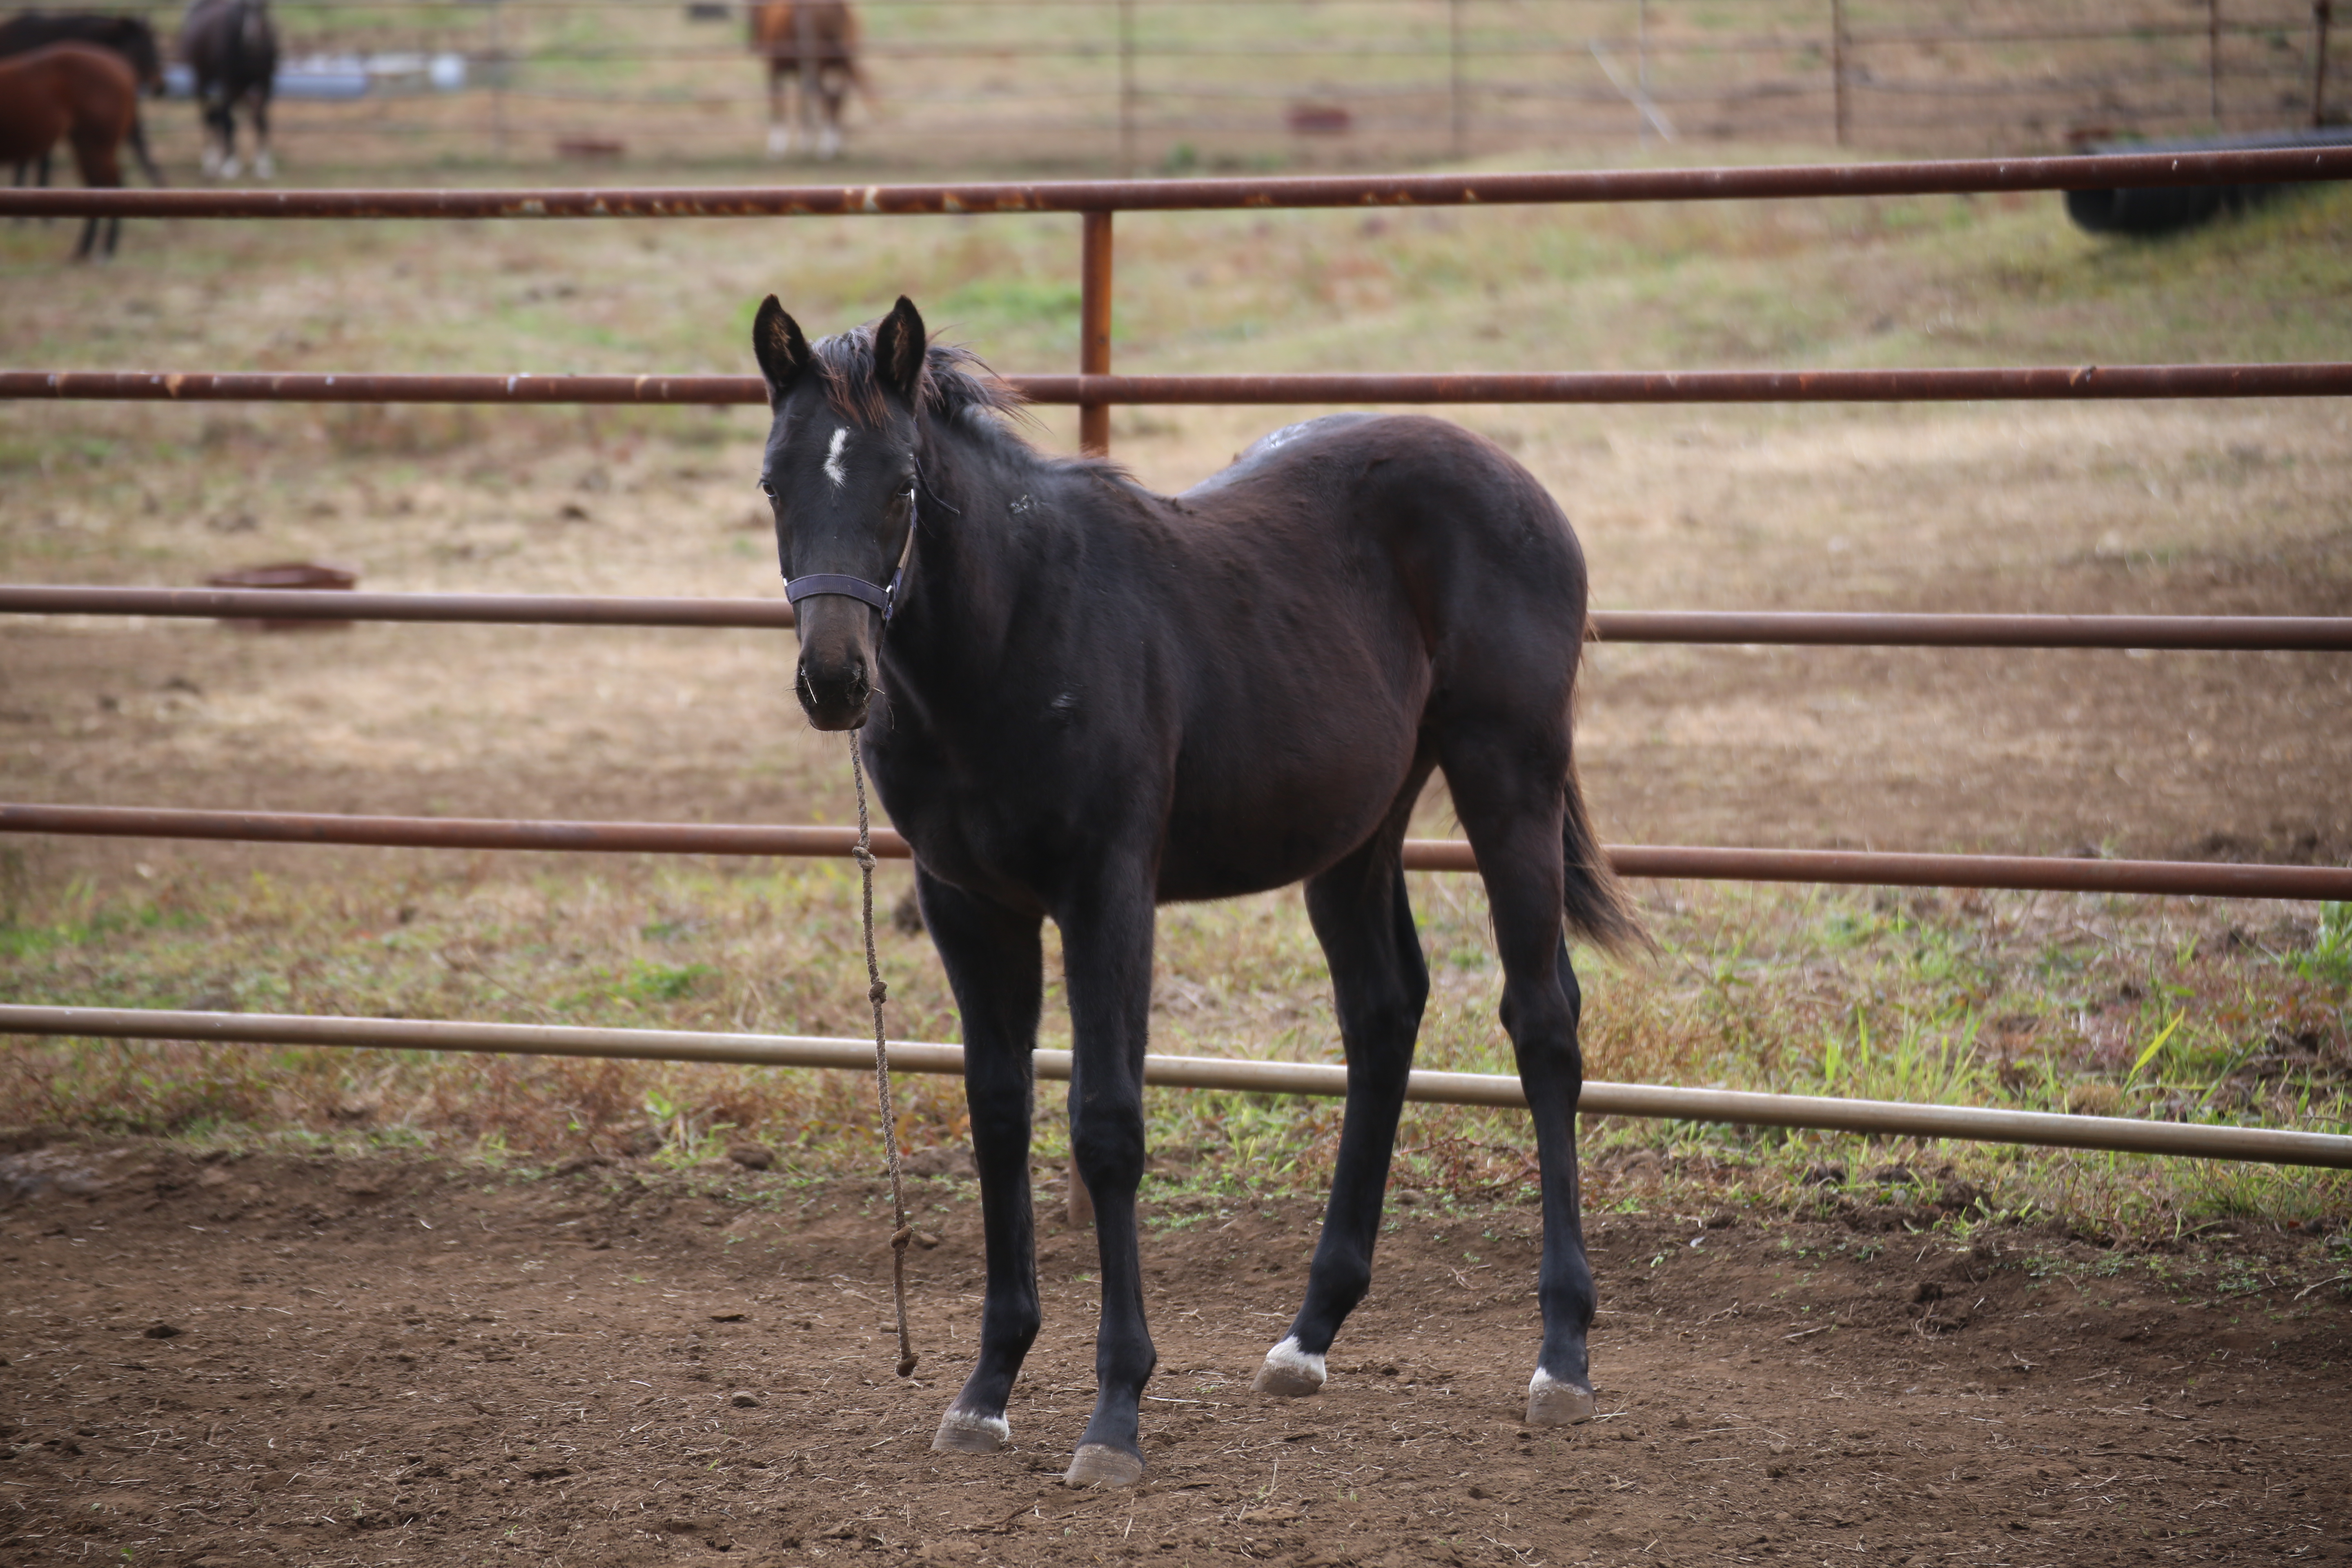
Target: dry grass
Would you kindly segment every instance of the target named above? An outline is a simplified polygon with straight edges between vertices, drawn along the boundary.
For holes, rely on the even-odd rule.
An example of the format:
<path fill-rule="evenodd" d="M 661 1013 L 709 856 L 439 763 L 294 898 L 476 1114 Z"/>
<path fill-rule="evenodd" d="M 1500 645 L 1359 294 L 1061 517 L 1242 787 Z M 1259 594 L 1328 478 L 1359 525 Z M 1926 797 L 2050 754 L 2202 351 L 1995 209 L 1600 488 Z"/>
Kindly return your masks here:
<path fill-rule="evenodd" d="M 1871 894 L 1687 887 L 1652 898 L 1664 956 L 1634 967 L 1588 959 L 1588 1071 L 1597 1077 L 2352 1131 L 2352 1047 L 2346 1036 L 2352 921 L 2332 905 L 2324 931 L 2271 906 L 1995 895 Z M 447 875 L 422 862 L 407 875 L 351 886 L 165 878 L 110 898 L 84 887 L 20 897 L 4 935 L 10 992 L 56 1002 L 850 1035 L 864 1022 L 854 877 L 831 865 L 772 872 L 628 863 L 581 876 Z M 772 1144 L 811 1171 L 869 1168 L 876 1148 L 867 1087 L 853 1074 L 196 1045 L 25 1041 L 0 1058 L 0 1123 L 66 1124 L 232 1142 L 286 1136 L 418 1142 L 534 1161 L 635 1147 L 690 1163 L 743 1139 Z M 1878 1167 L 1961 1172 L 1994 1210 L 2048 1213 L 2104 1234 L 2145 1235 L 2222 1214 L 2292 1221 L 2339 1214 L 2352 1191 L 2344 1177 L 2064 1153 L 1885 1146 L 1859 1138 L 1603 1121 L 1587 1128 L 1596 1202 L 1651 1203 L 1665 1169 L 1616 1159 L 1627 1149 L 1658 1147 L 1699 1176 L 1759 1201 L 1786 1202 L 1834 1165 L 1840 1182 Z M 1336 1061 L 1336 1031 L 1319 958 L 1295 892 L 1165 914 L 1152 1011 L 1155 1048 L 1173 1052 Z M 1168 1091 L 1152 1096 L 1153 1141 L 1195 1182 L 1260 1186 L 1324 1180 L 1339 1127 L 1336 1103 Z M 1508 1072 L 1482 900 L 1475 882 L 1421 876 L 1417 894 L 1434 983 L 1420 1059 L 1434 1068 Z M 1533 1174 L 1515 1117 L 1425 1106 L 1410 1112 L 1399 1180 L 1459 1196 L 1516 1193 Z M 881 937 L 899 1037 L 956 1037 L 945 980 L 924 939 L 886 928 Z M 952 1145 L 967 1135 L 951 1080 L 902 1079 L 899 1132 L 911 1147 Z M 1068 1045 L 1056 983 L 1049 991 L 1045 1044 Z M 1048 1094 L 1040 1147 L 1056 1158 L 1066 1138 Z"/>

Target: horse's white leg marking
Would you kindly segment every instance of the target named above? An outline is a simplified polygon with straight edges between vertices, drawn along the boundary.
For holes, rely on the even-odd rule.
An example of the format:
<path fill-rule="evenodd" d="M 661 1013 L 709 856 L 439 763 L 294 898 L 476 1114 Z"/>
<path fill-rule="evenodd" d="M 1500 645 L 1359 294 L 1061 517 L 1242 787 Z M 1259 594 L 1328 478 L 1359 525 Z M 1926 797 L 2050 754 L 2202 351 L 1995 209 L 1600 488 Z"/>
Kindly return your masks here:
<path fill-rule="evenodd" d="M 1325 1355 L 1303 1352 L 1295 1337 L 1287 1337 L 1269 1352 L 1252 1385 L 1255 1392 L 1285 1397 L 1302 1397 L 1318 1393 L 1327 1380 Z"/>
<path fill-rule="evenodd" d="M 840 460 L 849 434 L 845 427 L 836 427 L 831 438 L 824 465 L 824 473 L 837 489 L 845 486 L 846 475 Z"/>
<path fill-rule="evenodd" d="M 224 179 L 235 179 L 239 175 L 242 166 L 239 156 L 231 151 L 224 158 L 219 168 L 219 176 Z"/>
<path fill-rule="evenodd" d="M 256 153 L 253 165 L 256 177 L 265 181 L 273 178 L 275 173 L 274 159 L 266 142 Z"/>
<path fill-rule="evenodd" d="M 991 1453 L 1009 1446 L 1011 1441 L 1009 1422 L 1003 1417 L 950 1409 L 943 1415 L 932 1446 L 934 1451 Z"/>
<path fill-rule="evenodd" d="M 1591 1420 L 1595 1413 L 1595 1398 L 1591 1390 L 1555 1378 L 1539 1367 L 1534 1373 L 1529 1385 L 1527 1421 L 1530 1426 L 1553 1426 L 1579 1425 Z"/>
<path fill-rule="evenodd" d="M 767 152 L 771 157 L 782 158 L 790 153 L 793 138 L 792 131 L 786 117 L 785 89 L 782 71 L 771 66 L 768 92 L 770 121 L 767 137 Z"/>
<path fill-rule="evenodd" d="M 836 124 L 825 123 L 820 132 L 818 155 L 820 160 L 830 161 L 839 154 L 842 145 L 842 136 Z"/>

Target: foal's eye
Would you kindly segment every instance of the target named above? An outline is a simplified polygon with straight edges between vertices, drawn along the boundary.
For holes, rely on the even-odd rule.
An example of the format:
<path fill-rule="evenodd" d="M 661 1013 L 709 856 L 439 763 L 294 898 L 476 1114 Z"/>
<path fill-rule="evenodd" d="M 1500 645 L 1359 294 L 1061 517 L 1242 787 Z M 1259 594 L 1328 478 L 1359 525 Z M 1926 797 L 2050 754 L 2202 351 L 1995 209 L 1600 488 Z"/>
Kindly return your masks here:
<path fill-rule="evenodd" d="M 776 499 L 776 494 L 771 483 L 763 478 L 758 483 L 759 491 L 772 503 Z"/>

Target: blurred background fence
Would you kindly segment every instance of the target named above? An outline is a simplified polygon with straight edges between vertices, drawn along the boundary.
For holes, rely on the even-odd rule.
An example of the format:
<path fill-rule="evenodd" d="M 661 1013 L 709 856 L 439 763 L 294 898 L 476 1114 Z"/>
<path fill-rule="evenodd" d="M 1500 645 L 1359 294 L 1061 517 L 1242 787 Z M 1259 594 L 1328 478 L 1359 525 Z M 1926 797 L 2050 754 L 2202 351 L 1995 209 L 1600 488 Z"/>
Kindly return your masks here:
<path fill-rule="evenodd" d="M 866 90 L 850 110 L 852 163 L 894 167 L 988 162 L 1090 174 L 1367 166 L 1652 140 L 1823 143 L 1888 152 L 2031 153 L 2119 139 L 2314 126 L 2344 119 L 2342 46 L 2326 0 L 857 0 Z M 748 51 L 746 7 L 733 0 L 279 0 L 283 143 L 324 164 L 530 163 L 569 158 L 725 163 L 758 156 L 766 113 L 763 71 Z M 178 5 L 143 8 L 168 33 Z"/>

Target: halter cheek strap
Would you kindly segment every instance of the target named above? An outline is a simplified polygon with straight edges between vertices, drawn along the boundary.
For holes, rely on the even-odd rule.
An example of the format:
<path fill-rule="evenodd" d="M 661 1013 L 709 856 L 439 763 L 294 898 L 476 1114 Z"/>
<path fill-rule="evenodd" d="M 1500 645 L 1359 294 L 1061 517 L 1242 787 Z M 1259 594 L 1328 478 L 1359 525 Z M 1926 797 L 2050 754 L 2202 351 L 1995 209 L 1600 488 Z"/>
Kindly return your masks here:
<path fill-rule="evenodd" d="M 903 550 L 887 588 L 853 575 L 838 574 L 809 574 L 785 580 L 787 602 L 796 606 L 803 598 L 828 595 L 856 598 L 881 611 L 886 627 L 894 613 L 896 598 L 901 585 L 915 540 L 916 521 L 913 492 L 909 491 L 909 525 Z"/>

